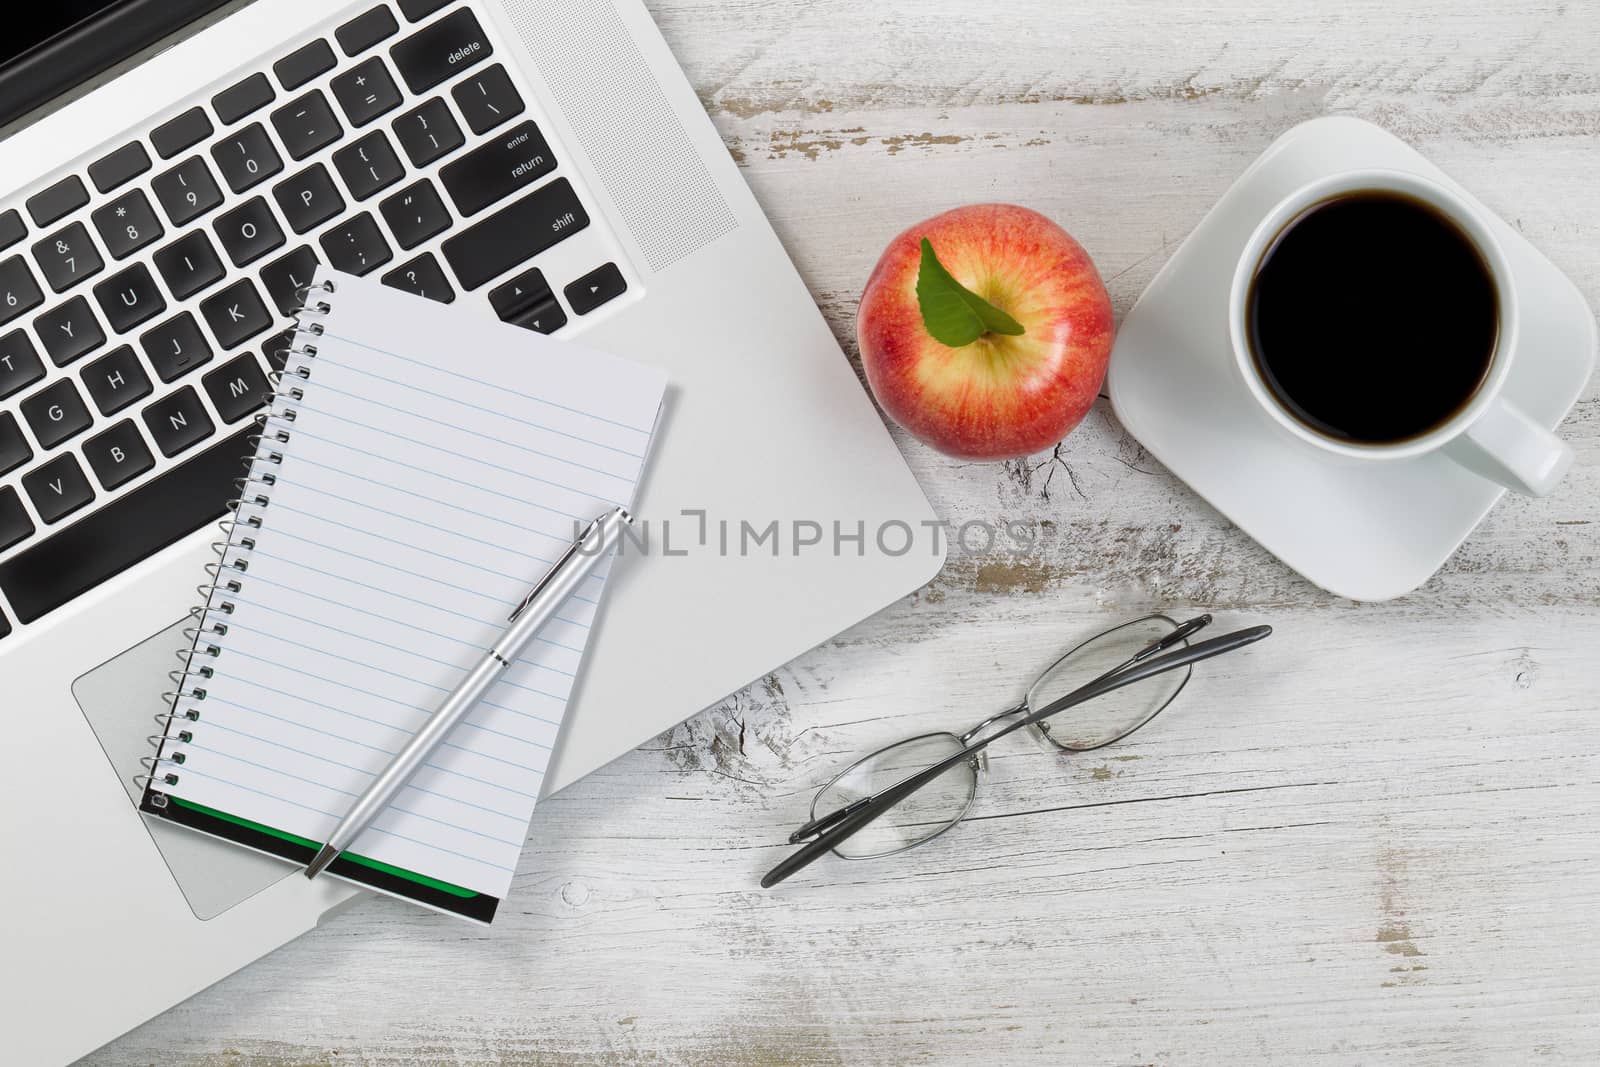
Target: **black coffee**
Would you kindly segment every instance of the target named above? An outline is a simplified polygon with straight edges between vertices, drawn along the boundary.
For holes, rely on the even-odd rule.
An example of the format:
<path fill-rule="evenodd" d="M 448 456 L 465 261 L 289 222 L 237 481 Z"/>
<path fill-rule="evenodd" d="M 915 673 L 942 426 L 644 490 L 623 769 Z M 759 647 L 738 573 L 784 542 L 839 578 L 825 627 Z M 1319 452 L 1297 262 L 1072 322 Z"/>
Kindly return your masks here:
<path fill-rule="evenodd" d="M 1258 372 L 1278 401 L 1301 421 L 1324 435 L 1347 442 L 1394 443 L 1423 434 L 1451 418 L 1470 400 L 1487 375 L 1498 339 L 1498 301 L 1491 272 L 1475 246 L 1454 224 L 1428 204 L 1396 193 L 1374 191 L 1345 194 L 1313 205 L 1283 228 L 1260 262 L 1248 296 L 1247 313 L 1250 346 Z"/>

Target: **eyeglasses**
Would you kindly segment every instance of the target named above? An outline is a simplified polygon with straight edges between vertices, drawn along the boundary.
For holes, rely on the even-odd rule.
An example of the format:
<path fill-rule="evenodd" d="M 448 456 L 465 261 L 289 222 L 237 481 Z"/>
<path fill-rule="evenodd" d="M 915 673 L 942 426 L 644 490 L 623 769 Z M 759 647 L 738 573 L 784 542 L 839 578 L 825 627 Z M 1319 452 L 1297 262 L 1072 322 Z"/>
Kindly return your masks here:
<path fill-rule="evenodd" d="M 1270 635 L 1270 626 L 1256 626 L 1193 644 L 1189 640 L 1212 622 L 1209 614 L 1181 623 L 1156 613 L 1111 628 L 1071 648 L 1038 676 L 1020 703 L 984 720 L 962 734 L 939 732 L 920 735 L 877 750 L 848 767 L 818 791 L 811 808 L 812 819 L 789 836 L 790 844 L 806 844 L 771 870 L 760 882 L 763 888 L 777 884 L 830 851 L 847 860 L 880 858 L 918 846 L 951 829 L 967 813 L 986 765 L 986 748 L 997 739 L 1024 728 L 1049 751 L 1084 752 L 1115 743 L 1148 723 L 1177 697 L 1190 679 L 1193 663 L 1240 648 Z"/>

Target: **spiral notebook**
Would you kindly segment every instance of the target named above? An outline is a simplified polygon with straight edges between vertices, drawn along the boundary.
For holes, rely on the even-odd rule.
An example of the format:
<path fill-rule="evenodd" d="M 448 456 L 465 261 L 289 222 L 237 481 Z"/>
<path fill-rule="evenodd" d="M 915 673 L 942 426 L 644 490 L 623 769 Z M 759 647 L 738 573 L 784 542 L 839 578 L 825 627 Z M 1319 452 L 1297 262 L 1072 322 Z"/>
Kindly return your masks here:
<path fill-rule="evenodd" d="M 659 371 L 323 269 L 316 275 L 281 379 L 207 583 L 167 724 L 144 777 L 143 812 L 297 862 L 308 861 L 348 807 L 500 633 L 511 610 L 582 525 L 612 505 L 630 506 L 640 480 L 666 385 Z M 509 888 L 609 571 L 602 565 L 477 708 L 329 873 L 487 923 Z"/>

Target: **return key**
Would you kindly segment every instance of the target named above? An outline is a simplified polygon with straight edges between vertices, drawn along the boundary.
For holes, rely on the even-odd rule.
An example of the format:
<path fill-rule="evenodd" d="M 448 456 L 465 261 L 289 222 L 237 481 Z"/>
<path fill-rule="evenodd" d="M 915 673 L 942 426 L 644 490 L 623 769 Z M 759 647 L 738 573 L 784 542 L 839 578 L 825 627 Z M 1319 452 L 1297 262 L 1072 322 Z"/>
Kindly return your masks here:
<path fill-rule="evenodd" d="M 495 139 L 443 168 L 439 174 L 445 187 L 461 216 L 469 216 L 523 188 L 554 169 L 556 162 L 546 141 L 534 123 L 526 121 L 502 133 Z"/>

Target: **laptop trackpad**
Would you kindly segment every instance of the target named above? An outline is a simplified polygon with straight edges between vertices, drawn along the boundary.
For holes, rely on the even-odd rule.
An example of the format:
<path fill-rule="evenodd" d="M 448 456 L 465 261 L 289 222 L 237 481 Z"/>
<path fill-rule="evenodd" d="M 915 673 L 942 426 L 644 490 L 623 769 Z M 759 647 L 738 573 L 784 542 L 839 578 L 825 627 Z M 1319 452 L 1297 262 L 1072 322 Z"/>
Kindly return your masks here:
<path fill-rule="evenodd" d="M 160 695 L 171 688 L 167 675 L 178 663 L 174 652 L 185 643 L 182 631 L 189 621 L 185 619 L 76 679 L 71 689 L 133 804 L 138 804 L 140 789 L 132 778 L 142 770 L 140 759 L 152 754 L 149 737 L 161 731 L 155 717 L 169 710 Z M 192 831 L 140 816 L 197 919 L 210 919 L 296 871 L 292 866 Z"/>

